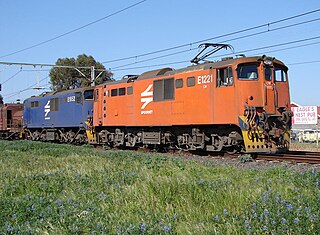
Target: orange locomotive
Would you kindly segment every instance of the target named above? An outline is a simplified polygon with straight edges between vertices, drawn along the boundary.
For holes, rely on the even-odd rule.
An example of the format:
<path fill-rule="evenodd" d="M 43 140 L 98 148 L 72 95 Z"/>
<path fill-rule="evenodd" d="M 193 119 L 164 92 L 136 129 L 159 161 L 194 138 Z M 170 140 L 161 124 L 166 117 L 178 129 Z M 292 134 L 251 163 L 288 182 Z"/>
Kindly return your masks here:
<path fill-rule="evenodd" d="M 287 67 L 280 61 L 274 58 L 263 56 L 257 57 L 228 58 L 218 62 L 208 62 L 176 70 L 167 68 L 146 72 L 137 76 L 128 76 L 119 81 L 104 84 L 95 87 L 93 120 L 91 122 L 92 130 L 87 132 L 89 143 L 100 144 L 111 147 L 137 147 L 141 146 L 175 148 L 186 150 L 199 150 L 255 153 L 256 152 L 276 152 L 288 150 L 290 140 L 291 116 Z"/>

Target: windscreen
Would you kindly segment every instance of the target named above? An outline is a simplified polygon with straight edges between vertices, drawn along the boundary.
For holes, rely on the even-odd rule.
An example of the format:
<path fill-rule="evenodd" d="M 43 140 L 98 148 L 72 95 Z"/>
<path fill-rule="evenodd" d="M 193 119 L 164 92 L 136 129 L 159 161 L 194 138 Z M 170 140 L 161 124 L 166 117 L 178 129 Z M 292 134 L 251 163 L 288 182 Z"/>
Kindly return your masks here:
<path fill-rule="evenodd" d="M 258 69 L 257 64 L 242 64 L 238 66 L 237 71 L 237 75 L 239 80 L 257 80 L 258 78 Z"/>

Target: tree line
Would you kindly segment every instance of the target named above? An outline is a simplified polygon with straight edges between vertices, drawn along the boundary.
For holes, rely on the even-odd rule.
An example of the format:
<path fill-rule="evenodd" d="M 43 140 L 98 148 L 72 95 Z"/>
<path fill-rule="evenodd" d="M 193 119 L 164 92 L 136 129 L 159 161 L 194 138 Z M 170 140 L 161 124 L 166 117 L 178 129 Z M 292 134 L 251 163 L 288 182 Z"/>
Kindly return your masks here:
<path fill-rule="evenodd" d="M 91 71 L 90 67 L 94 66 L 96 77 L 99 77 L 93 82 L 97 85 L 110 81 L 114 81 L 112 73 L 104 67 L 102 63 L 98 62 L 91 56 L 85 54 L 81 54 L 74 58 L 58 58 L 55 64 L 58 67 L 54 67 L 50 70 L 49 74 L 51 86 L 51 90 L 58 91 L 78 88 L 83 87 L 91 86 Z M 0 105 L 4 105 L 4 100 L 2 95 L 0 93 Z"/>
<path fill-rule="evenodd" d="M 91 85 L 91 69 L 88 67 L 94 66 L 96 73 L 99 77 L 94 81 L 96 85 L 98 85 L 108 81 L 113 81 L 112 73 L 105 68 L 102 63 L 98 62 L 91 56 L 85 54 L 77 55 L 77 58 L 59 58 L 54 65 L 58 66 L 51 69 L 49 73 L 51 85 L 51 89 L 55 91 L 74 89 L 80 87 L 86 87 Z M 78 68 L 70 68 L 74 66 Z M 60 66 L 67 66 L 65 67 L 58 67 Z M 86 66 L 88 68 L 82 68 Z"/>

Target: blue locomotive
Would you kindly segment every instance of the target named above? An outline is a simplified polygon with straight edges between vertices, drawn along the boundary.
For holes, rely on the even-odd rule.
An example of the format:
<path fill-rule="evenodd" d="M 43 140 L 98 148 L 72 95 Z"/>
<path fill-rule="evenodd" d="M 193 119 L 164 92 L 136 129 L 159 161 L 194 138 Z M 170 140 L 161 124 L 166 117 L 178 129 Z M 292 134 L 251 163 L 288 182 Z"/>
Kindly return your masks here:
<path fill-rule="evenodd" d="M 46 141 L 53 141 L 65 143 L 77 143 L 81 144 L 87 142 L 87 138 L 88 122 L 92 121 L 93 109 L 93 104 L 94 92 L 92 88 L 88 87 L 86 88 L 80 88 L 66 91 L 45 93 L 39 96 L 34 96 L 25 100 L 24 102 L 23 125 L 27 139 Z"/>

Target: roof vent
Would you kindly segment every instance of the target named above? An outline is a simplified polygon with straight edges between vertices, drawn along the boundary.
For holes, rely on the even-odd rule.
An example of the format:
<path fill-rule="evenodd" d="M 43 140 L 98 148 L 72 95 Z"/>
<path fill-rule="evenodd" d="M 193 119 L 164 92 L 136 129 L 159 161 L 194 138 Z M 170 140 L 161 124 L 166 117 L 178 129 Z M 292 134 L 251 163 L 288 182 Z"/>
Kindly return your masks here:
<path fill-rule="evenodd" d="M 146 72 L 140 75 L 138 79 L 142 79 L 154 77 L 158 76 L 165 75 L 165 73 L 172 71 L 174 70 L 171 68 L 161 68 L 163 69 L 159 69 Z"/>
<path fill-rule="evenodd" d="M 225 57 L 221 59 L 221 61 L 225 61 L 233 59 L 233 57 Z"/>

